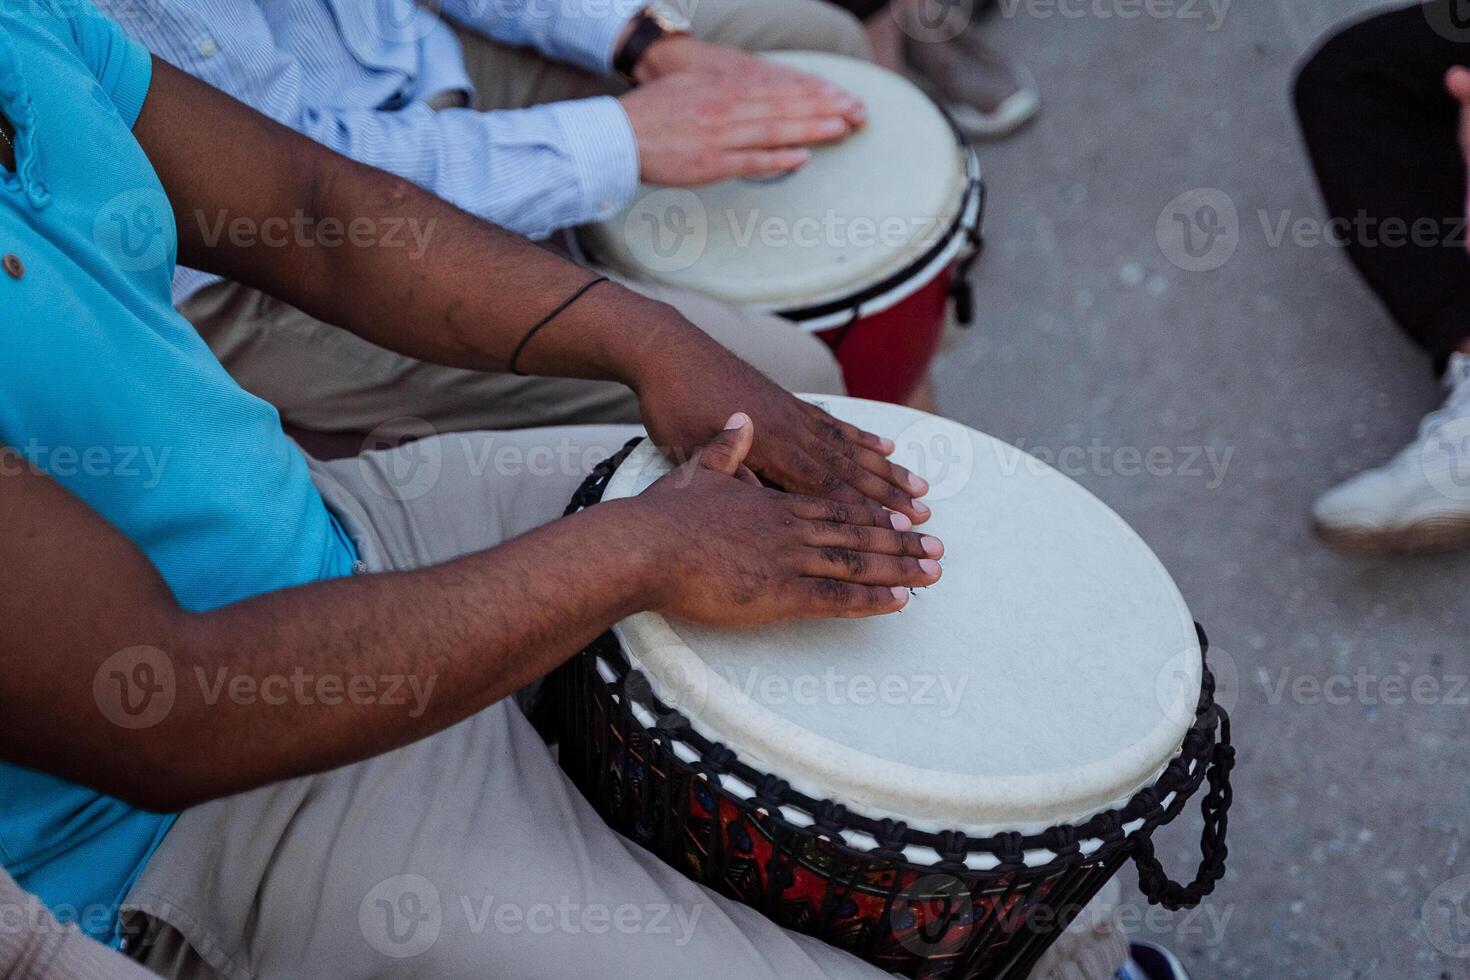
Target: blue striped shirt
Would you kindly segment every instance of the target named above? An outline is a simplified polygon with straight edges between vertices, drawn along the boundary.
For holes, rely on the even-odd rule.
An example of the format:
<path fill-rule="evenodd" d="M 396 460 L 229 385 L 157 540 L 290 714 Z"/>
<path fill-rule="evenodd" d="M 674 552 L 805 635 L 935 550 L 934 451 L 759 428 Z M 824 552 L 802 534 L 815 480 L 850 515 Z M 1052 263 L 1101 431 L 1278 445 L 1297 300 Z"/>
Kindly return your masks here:
<path fill-rule="evenodd" d="M 607 96 L 512 110 L 430 109 L 427 100 L 453 91 L 473 95 L 459 42 L 443 18 L 410 0 L 99 0 L 99 6 L 159 57 L 336 151 L 414 182 L 462 208 L 531 238 L 545 237 L 556 230 L 613 215 L 630 200 L 639 179 L 637 147 L 629 121 L 616 99 Z M 441 0 L 443 16 L 508 45 L 533 47 L 551 58 L 607 74 L 617 37 L 646 0 Z M 201 272 L 180 269 L 173 292 L 177 303 L 214 279 Z"/>

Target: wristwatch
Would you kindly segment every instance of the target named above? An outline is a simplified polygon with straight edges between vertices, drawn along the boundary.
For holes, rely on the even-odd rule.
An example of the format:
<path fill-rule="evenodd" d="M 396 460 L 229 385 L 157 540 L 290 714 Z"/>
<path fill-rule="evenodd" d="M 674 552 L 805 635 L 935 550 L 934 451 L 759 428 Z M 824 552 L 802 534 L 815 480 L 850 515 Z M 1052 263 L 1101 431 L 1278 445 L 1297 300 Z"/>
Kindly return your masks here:
<path fill-rule="evenodd" d="M 688 35 L 690 31 L 690 20 L 670 4 L 655 0 L 633 17 L 632 29 L 627 38 L 614 56 L 613 67 L 618 74 L 631 84 L 636 84 L 634 71 L 645 53 L 657 41 L 670 36 Z"/>

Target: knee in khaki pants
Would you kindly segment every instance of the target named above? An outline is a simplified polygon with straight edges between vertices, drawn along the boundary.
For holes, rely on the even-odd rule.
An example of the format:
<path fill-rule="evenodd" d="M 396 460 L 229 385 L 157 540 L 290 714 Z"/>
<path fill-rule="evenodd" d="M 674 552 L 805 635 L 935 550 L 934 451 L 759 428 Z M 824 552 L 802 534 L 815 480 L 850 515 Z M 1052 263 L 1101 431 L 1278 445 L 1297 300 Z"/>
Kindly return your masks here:
<path fill-rule="evenodd" d="M 845 9 L 824 0 L 697 0 L 690 11 L 694 35 L 706 40 L 748 50 L 805 50 L 822 51 L 870 60 L 874 54 L 861 22 Z"/>

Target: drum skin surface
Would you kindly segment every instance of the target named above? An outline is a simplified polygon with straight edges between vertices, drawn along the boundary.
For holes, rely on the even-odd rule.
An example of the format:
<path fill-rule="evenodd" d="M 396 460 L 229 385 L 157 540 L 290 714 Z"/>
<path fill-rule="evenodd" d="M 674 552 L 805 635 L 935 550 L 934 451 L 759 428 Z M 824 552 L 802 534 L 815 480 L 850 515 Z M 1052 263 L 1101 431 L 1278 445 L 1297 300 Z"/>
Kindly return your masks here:
<path fill-rule="evenodd" d="M 832 80 L 863 98 L 869 111 L 866 125 L 840 142 L 815 148 L 810 162 L 792 174 L 770 180 L 731 180 L 693 190 L 641 187 L 624 213 L 581 230 L 582 243 L 593 258 L 622 274 L 694 290 L 750 309 L 785 312 L 842 299 L 899 273 L 945 237 L 964 205 L 967 181 L 965 152 L 948 121 L 930 99 L 905 79 L 867 62 L 826 53 L 782 52 L 765 56 Z"/>
<path fill-rule="evenodd" d="M 865 620 L 807 623 L 737 631 L 711 629 L 645 612 L 614 628 L 631 664 L 645 674 L 655 694 L 688 717 L 693 728 L 807 794 L 836 801 L 874 819 L 893 818 L 920 828 L 974 834 L 1038 830 L 1116 807 L 1160 775 L 1193 725 L 1202 682 L 1201 649 L 1185 601 L 1152 551 L 1118 516 L 1079 485 L 1020 450 L 967 427 L 910 409 L 847 398 L 812 397 L 836 416 L 896 441 L 895 460 L 928 479 L 933 518 L 920 528 L 941 536 L 947 548 L 942 581 L 916 593 L 902 613 Z M 603 499 L 637 495 L 669 467 L 646 442 L 614 474 Z"/>

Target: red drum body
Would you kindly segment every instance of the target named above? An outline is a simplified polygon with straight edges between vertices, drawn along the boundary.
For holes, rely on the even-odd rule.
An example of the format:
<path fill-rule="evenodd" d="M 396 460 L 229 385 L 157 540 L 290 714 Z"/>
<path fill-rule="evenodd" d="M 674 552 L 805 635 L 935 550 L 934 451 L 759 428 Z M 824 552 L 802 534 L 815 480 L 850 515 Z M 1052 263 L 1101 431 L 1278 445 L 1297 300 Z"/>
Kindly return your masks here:
<path fill-rule="evenodd" d="M 631 278 L 694 290 L 746 309 L 780 315 L 828 343 L 841 365 L 849 395 L 904 403 L 929 372 L 954 299 L 958 321 L 968 324 L 973 306 L 965 274 L 980 249 L 984 191 L 977 155 L 935 103 L 905 79 L 869 63 L 829 54 L 783 51 L 765 56 L 829 79 L 864 98 L 870 121 L 840 143 L 814 149 L 812 161 L 796 172 L 771 180 L 726 182 L 694 190 L 642 188 L 633 204 L 617 217 L 581 228 L 576 243 L 584 258 Z"/>
<path fill-rule="evenodd" d="M 847 390 L 854 395 L 874 400 L 905 404 L 928 374 L 931 363 L 939 348 L 946 324 L 956 270 L 949 266 L 917 292 L 888 309 L 859 318 L 850 323 L 817 331 L 817 335 L 832 349 L 841 366 Z"/>

